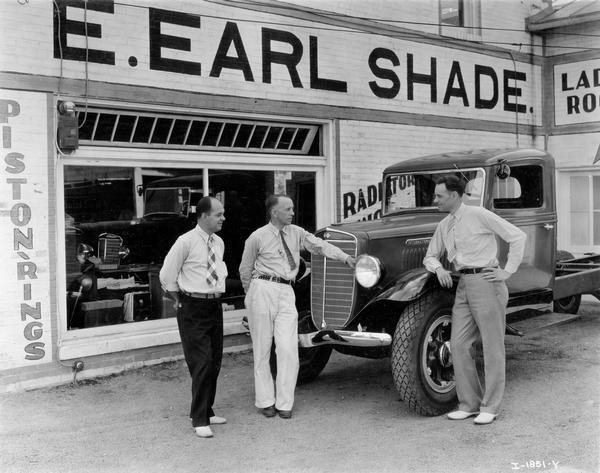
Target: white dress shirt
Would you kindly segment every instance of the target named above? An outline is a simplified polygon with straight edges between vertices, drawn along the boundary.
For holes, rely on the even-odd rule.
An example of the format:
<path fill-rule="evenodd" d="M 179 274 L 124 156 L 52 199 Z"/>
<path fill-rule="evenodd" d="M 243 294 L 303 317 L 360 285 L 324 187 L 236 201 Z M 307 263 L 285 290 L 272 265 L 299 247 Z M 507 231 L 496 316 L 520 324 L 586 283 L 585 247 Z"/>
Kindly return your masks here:
<path fill-rule="evenodd" d="M 179 237 L 169 251 L 165 259 L 159 275 L 162 287 L 167 291 L 177 291 L 181 290 L 191 293 L 225 293 L 225 282 L 228 272 L 223 260 L 224 248 L 224 241 L 217 235 L 212 233 L 218 280 L 216 285 L 210 285 L 207 280 L 208 274 L 208 241 L 209 235 L 198 226 Z"/>
<path fill-rule="evenodd" d="M 297 274 L 300 257 L 300 249 L 304 248 L 312 254 L 321 255 L 339 261 L 345 261 L 349 255 L 337 247 L 315 236 L 297 225 L 286 225 L 282 230 L 286 243 L 289 248 L 295 263 L 295 269 L 291 268 L 280 237 L 280 232 L 271 222 L 251 234 L 246 241 L 243 255 L 239 270 L 243 287 L 247 291 L 252 277 L 260 275 L 275 276 L 290 280 L 294 280 Z"/>
<path fill-rule="evenodd" d="M 454 262 L 455 269 L 493 267 L 498 266 L 496 234 L 509 244 L 509 249 L 505 271 L 512 274 L 517 270 L 522 260 L 525 247 L 526 237 L 524 232 L 509 222 L 483 207 L 469 206 L 461 203 L 456 212 L 445 217 L 438 225 L 431 240 L 423 262 L 427 270 L 434 273 L 441 265 L 440 258 L 451 242 L 449 235 L 449 227 L 452 219 L 456 218 L 454 228 L 456 255 Z"/>

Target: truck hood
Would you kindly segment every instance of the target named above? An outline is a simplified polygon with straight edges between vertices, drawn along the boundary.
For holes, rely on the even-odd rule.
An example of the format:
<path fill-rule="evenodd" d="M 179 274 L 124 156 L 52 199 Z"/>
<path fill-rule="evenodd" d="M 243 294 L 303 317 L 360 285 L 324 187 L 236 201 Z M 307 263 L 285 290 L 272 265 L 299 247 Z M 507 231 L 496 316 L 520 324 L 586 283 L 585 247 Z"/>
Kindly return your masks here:
<path fill-rule="evenodd" d="M 334 224 L 328 227 L 332 229 L 346 232 L 372 240 L 383 239 L 401 236 L 413 236 L 433 233 L 437 224 L 446 214 L 435 210 L 424 212 L 410 212 L 397 214 L 376 220 L 338 224 Z"/>

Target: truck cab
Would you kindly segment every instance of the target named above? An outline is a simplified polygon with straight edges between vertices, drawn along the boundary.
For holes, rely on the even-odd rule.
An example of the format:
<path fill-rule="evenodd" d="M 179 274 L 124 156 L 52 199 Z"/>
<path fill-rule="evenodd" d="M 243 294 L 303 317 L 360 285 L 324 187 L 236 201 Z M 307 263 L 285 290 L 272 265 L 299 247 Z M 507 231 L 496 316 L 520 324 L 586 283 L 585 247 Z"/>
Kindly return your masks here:
<path fill-rule="evenodd" d="M 507 322 L 553 310 L 576 312 L 582 292 L 591 292 L 600 287 L 600 270 L 594 260 L 587 263 L 593 265 L 579 289 L 560 291 L 561 299 L 556 299 L 557 274 L 555 176 L 554 160 L 548 153 L 534 149 L 492 149 L 444 153 L 403 161 L 384 170 L 382 184 L 384 194 L 381 220 L 334 225 L 316 232 L 318 236 L 358 258 L 354 272 L 342 264 L 314 256 L 311 265 L 310 304 L 299 304 L 299 312 L 300 380 L 307 380 L 317 375 L 326 364 L 332 349 L 345 354 L 367 357 L 391 357 L 392 374 L 401 398 L 420 414 L 438 415 L 455 407 L 456 397 L 450 345 L 451 313 L 459 274 L 453 274 L 454 286 L 450 289 L 442 288 L 434 275 L 425 270 L 422 262 L 435 228 L 444 216 L 434 204 L 434 189 L 437 176 L 454 174 L 466 182 L 463 204 L 486 207 L 520 228 L 528 235 L 523 261 L 518 270 L 507 282 L 510 295 L 507 310 Z M 500 239 L 498 256 L 501 268 L 506 262 L 508 245 Z M 441 262 L 451 269 L 446 259 Z M 508 324 L 508 333 L 515 333 Z M 560 254 L 570 260 L 573 256 Z"/>

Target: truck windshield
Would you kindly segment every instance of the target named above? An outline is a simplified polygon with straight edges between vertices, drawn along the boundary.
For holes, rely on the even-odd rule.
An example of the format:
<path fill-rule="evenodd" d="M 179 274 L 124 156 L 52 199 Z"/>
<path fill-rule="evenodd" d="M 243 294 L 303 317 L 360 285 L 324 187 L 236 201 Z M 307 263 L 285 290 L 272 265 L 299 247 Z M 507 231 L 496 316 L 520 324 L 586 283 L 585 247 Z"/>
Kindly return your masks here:
<path fill-rule="evenodd" d="M 467 205 L 481 206 L 483 202 L 484 182 L 484 169 L 466 169 L 458 171 L 454 170 L 435 171 L 428 173 L 412 173 L 392 174 L 385 177 L 384 182 L 385 195 L 384 206 L 384 215 L 404 210 L 435 207 L 434 201 L 436 180 L 443 175 L 455 175 L 467 182 L 462 201 Z"/>
<path fill-rule="evenodd" d="M 160 213 L 181 214 L 187 215 L 187 209 L 190 196 L 190 192 L 189 188 L 163 188 L 147 189 L 145 196 L 145 206 L 144 215 Z"/>

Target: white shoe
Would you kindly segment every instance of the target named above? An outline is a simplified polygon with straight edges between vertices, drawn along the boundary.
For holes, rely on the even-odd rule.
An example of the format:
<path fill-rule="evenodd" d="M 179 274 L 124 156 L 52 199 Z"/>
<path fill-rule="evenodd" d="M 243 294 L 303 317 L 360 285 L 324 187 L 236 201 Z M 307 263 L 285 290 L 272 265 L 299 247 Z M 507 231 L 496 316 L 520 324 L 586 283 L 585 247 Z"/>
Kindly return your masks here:
<path fill-rule="evenodd" d="M 475 416 L 479 414 L 479 412 L 470 412 L 459 410 L 455 411 L 454 411 L 447 414 L 447 418 L 451 420 L 463 420 L 473 416 Z"/>
<path fill-rule="evenodd" d="M 208 438 L 213 437 L 213 433 L 210 427 L 211 426 L 202 426 L 198 427 L 195 427 L 194 429 L 197 436 L 203 438 Z"/>
<path fill-rule="evenodd" d="M 498 415 L 486 412 L 482 412 L 473 420 L 474 424 L 482 425 L 489 424 L 493 422 L 497 416 Z"/>
<path fill-rule="evenodd" d="M 211 416 L 209 420 L 211 425 L 213 425 L 226 424 L 227 420 L 225 418 L 217 416 Z"/>

